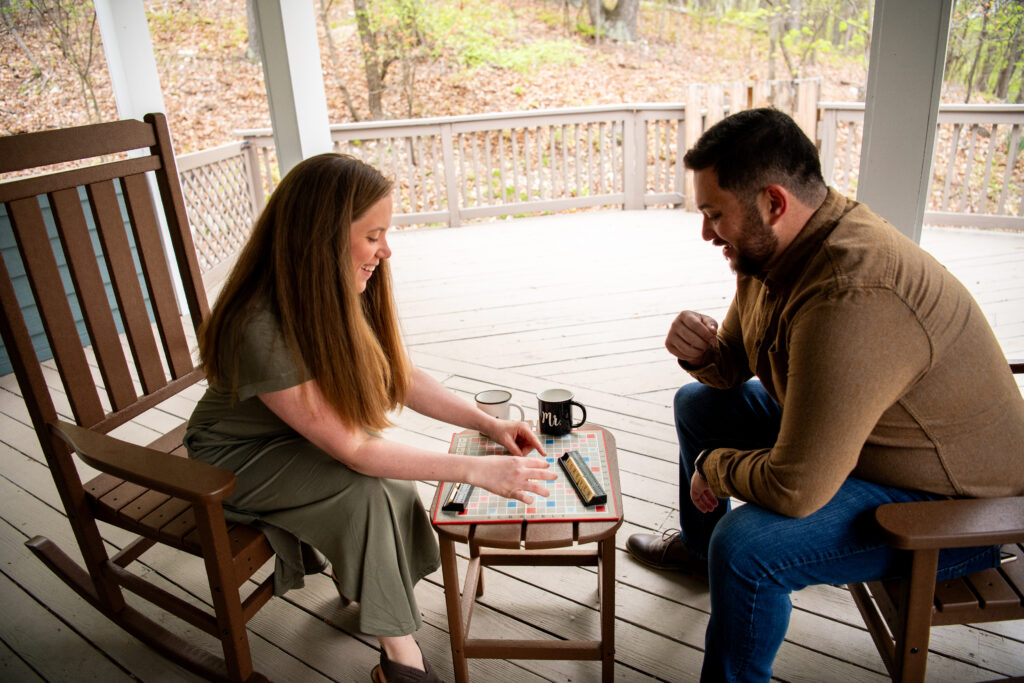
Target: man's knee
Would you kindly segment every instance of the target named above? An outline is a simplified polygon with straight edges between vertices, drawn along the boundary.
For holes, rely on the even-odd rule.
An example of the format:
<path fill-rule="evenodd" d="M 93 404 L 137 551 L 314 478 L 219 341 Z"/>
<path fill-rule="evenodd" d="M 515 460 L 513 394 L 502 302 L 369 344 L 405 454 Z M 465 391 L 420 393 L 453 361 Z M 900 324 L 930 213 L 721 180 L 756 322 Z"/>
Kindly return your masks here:
<path fill-rule="evenodd" d="M 683 385 L 676 391 L 673 402 L 675 418 L 678 423 L 683 424 L 697 416 L 706 405 L 711 392 L 721 391 L 697 382 L 691 382 Z"/>
<path fill-rule="evenodd" d="M 720 520 L 712 534 L 709 545 L 709 570 L 712 576 L 745 584 L 769 584 L 791 591 L 795 587 L 789 584 L 793 577 L 788 577 L 783 569 L 793 563 L 793 558 L 787 556 L 793 551 L 785 541 L 787 535 L 791 535 L 787 528 L 793 521 L 762 509 L 750 503 L 733 509 Z"/>

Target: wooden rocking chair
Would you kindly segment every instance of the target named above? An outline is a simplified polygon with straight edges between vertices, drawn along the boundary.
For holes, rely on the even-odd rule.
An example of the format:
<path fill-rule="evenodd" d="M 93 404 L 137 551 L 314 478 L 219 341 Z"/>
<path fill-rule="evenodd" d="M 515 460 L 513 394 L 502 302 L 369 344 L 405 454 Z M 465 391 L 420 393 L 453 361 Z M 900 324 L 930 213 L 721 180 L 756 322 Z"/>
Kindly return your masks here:
<path fill-rule="evenodd" d="M 226 524 L 221 503 L 235 488 L 235 474 L 182 457 L 183 424 L 145 448 L 114 439 L 106 434 L 204 378 L 193 362 L 189 342 L 209 311 L 185 210 L 165 116 L 151 113 L 144 121 L 130 120 L 0 138 L 0 173 L 100 157 L 98 164 L 0 183 L 0 199 L 11 224 L 21 264 L 0 260 L 0 330 L 35 430 L 84 559 L 84 569 L 47 538 L 36 536 L 26 545 L 69 586 L 117 624 L 171 660 L 211 680 L 267 680 L 253 670 L 245 624 L 273 594 L 273 575 L 241 597 L 252 575 L 274 556 L 264 534 L 248 526 Z M 198 608 L 127 569 L 158 542 L 203 558 L 209 582 L 213 612 Z M 182 639 L 125 602 L 125 589 L 221 640 L 223 659 Z M 138 538 L 109 557 L 97 520 L 137 533 Z M 173 253 L 166 255 L 147 175 L 154 174 Z M 30 331 L 37 310 L 61 385 L 50 387 L 51 364 Z M 71 452 L 102 474 L 83 484 Z M 31 293 L 17 292 L 13 278 L 23 268 Z M 51 216 L 57 240 L 47 235 L 47 215 Z M 188 315 L 180 314 L 176 296 L 183 296 Z M 69 284 L 62 283 L 61 265 L 66 264 Z M 93 248 L 92 222 L 100 250 Z"/>
<path fill-rule="evenodd" d="M 907 551 L 910 571 L 905 580 L 850 584 L 849 589 L 893 681 L 924 681 L 931 626 L 980 623 L 1024 619 L 1024 496 L 1006 498 L 946 500 L 882 505 L 876 511 L 876 518 L 890 546 Z M 1007 560 L 1000 567 L 942 583 L 936 581 L 938 555 L 941 548 L 982 546 L 1002 544 Z M 1009 364 L 1015 374 L 1024 373 L 1024 361 Z"/>

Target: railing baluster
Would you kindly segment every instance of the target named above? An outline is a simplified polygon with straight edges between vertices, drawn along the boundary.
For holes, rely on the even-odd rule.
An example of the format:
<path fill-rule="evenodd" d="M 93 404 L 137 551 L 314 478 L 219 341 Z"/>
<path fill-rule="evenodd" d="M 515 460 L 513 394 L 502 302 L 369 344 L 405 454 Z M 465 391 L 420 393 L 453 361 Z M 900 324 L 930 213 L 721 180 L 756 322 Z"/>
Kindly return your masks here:
<path fill-rule="evenodd" d="M 584 125 L 586 152 L 585 156 L 587 173 L 587 188 L 588 194 L 593 195 L 599 194 L 594 183 L 594 166 L 593 162 L 594 158 L 593 149 L 593 132 L 594 124 L 589 122 Z"/>
<path fill-rule="evenodd" d="M 953 132 L 948 157 L 946 174 L 940 206 L 940 210 L 945 211 L 949 210 L 949 199 L 951 184 L 955 171 L 955 165 L 961 130 L 961 123 L 956 123 L 953 128 Z"/>
<path fill-rule="evenodd" d="M 466 155 L 463 141 L 465 136 L 461 133 L 458 136 L 458 143 L 459 159 L 461 172 L 460 185 L 462 193 L 462 207 L 469 207 L 469 196 L 468 191 L 469 183 L 469 179 L 466 172 Z"/>
<path fill-rule="evenodd" d="M 973 166 L 975 143 L 977 135 L 973 126 L 971 126 L 968 138 L 968 144 L 967 153 L 962 180 L 960 203 L 960 212 L 964 212 L 969 205 L 970 195 L 969 196 L 970 177 L 970 173 Z"/>
<path fill-rule="evenodd" d="M 550 198 L 553 200 L 558 197 L 557 190 L 557 178 L 558 174 L 557 165 L 557 135 L 555 134 L 556 128 L 553 124 L 546 127 L 549 139 L 550 175 Z"/>
<path fill-rule="evenodd" d="M 574 159 L 573 174 L 575 178 L 575 188 L 573 194 L 567 193 L 567 196 L 571 196 L 580 197 L 585 196 L 583 189 L 581 173 L 581 154 L 580 127 L 580 123 L 575 123 L 571 126 L 572 132 L 573 155 Z"/>
<path fill-rule="evenodd" d="M 990 185 L 991 175 L 995 149 L 997 145 L 998 129 L 998 124 L 992 124 L 989 140 L 981 189 L 981 195 L 979 200 L 978 213 L 985 213 L 987 202 L 988 189 Z"/>
<path fill-rule="evenodd" d="M 510 128 L 511 136 L 512 150 L 511 154 L 512 158 L 513 189 L 514 201 L 520 201 L 519 176 L 519 162 L 518 139 L 518 130 L 514 127 Z"/>
<path fill-rule="evenodd" d="M 861 128 L 853 122 L 849 122 L 847 125 L 848 132 L 845 146 L 844 171 L 844 180 L 842 190 L 844 193 L 848 192 L 853 174 L 852 163 L 852 150 L 857 133 Z"/>
<path fill-rule="evenodd" d="M 1017 157 L 1020 142 L 1021 130 L 1020 124 L 1013 124 L 1012 131 L 1009 136 L 1009 143 L 1008 156 L 1003 178 L 1003 185 L 1000 193 L 997 211 L 998 214 L 1003 214 L 1005 210 L 1007 194 Z M 1018 215 L 1024 215 L 1024 211 L 1020 211 Z M 1022 192 L 1022 201 L 1024 201 L 1024 192 Z"/>

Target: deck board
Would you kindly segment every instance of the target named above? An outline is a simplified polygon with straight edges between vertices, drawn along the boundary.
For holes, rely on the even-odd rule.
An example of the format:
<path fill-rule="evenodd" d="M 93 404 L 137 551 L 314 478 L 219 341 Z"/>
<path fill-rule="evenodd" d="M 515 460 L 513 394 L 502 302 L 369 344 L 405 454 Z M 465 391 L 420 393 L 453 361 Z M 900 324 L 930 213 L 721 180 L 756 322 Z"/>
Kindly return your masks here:
<path fill-rule="evenodd" d="M 407 344 L 416 363 L 464 398 L 493 385 L 508 388 L 530 419 L 536 416 L 536 393 L 551 386 L 569 387 L 587 407 L 589 420 L 613 430 L 618 447 L 626 522 L 616 535 L 617 681 L 686 681 L 698 678 L 708 608 L 707 590 L 688 576 L 650 570 L 632 561 L 624 549 L 629 534 L 677 527 L 676 445 L 670 402 L 678 385 L 689 380 L 663 348 L 664 333 L 678 311 L 689 307 L 721 318 L 731 298 L 734 279 L 718 251 L 699 240 L 699 217 L 679 211 L 583 213 L 442 228 L 394 231 L 390 238 L 397 293 Z M 119 631 L 44 569 L 22 544 L 31 534 L 44 533 L 78 555 L 12 374 L 0 378 L 0 600 L 22 618 L 0 620 L 0 679 L 74 681 L 84 675 L 111 680 L 196 680 Z M 377 657 L 373 639 L 357 633 L 357 606 L 341 608 L 327 575 L 309 577 L 306 588 L 271 601 L 248 626 L 258 669 L 278 680 L 364 680 Z M 503 567 L 486 570 L 485 591 L 473 620 L 473 636 L 597 637 L 596 576 L 592 568 Z M 845 588 L 819 585 L 795 594 L 792 623 L 774 668 L 778 679 L 789 681 L 883 681 L 884 670 Z M 1008 356 L 1024 357 L 1024 234 L 926 227 L 921 243 L 973 291 Z M 1024 673 L 1024 621 L 971 627 L 949 627 L 933 630 L 929 681 L 974 681 Z M 594 662 L 470 660 L 472 680 L 597 680 L 601 668 Z M 447 681 L 453 678 L 440 570 L 416 586 L 425 626 L 418 635 L 423 651 Z M 158 574 L 168 587 L 206 601 L 201 569 L 193 559 L 154 550 L 139 570 Z M 117 433 L 140 443 L 191 411 L 203 389 L 197 385 Z M 404 410 L 387 435 L 397 441 L 443 451 L 454 428 Z M 118 548 L 128 537 L 111 529 L 107 541 Z M 420 482 L 420 495 L 428 504 L 434 485 Z M 59 381 L 50 367 L 47 381 Z"/>

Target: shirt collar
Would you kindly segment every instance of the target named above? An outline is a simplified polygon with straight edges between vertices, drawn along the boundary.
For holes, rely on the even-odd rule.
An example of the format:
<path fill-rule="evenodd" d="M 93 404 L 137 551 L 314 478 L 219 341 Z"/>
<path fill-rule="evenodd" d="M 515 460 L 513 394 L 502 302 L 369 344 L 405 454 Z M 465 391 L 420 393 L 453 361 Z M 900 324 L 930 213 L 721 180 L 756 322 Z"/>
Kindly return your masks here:
<path fill-rule="evenodd" d="M 804 265 L 811 255 L 817 252 L 841 217 L 851 209 L 856 203 L 829 186 L 827 195 L 824 201 L 771 268 L 759 277 L 770 290 L 788 285 L 803 269 Z"/>

